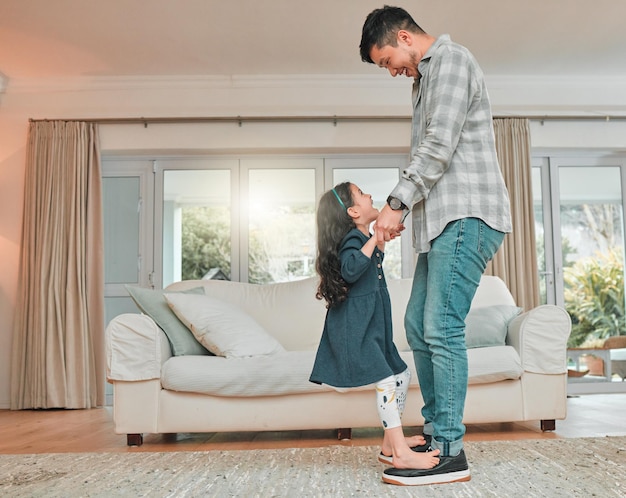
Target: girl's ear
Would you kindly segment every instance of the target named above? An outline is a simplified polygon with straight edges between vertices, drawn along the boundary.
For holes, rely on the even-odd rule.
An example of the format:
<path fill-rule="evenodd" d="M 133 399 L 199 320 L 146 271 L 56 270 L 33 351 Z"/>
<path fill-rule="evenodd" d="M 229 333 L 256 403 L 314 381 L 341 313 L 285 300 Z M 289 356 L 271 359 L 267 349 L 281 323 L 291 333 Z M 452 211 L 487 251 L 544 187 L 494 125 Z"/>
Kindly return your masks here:
<path fill-rule="evenodd" d="M 346 211 L 349 216 L 354 219 L 356 219 L 360 217 L 360 213 L 358 209 L 354 206 L 349 206 Z"/>

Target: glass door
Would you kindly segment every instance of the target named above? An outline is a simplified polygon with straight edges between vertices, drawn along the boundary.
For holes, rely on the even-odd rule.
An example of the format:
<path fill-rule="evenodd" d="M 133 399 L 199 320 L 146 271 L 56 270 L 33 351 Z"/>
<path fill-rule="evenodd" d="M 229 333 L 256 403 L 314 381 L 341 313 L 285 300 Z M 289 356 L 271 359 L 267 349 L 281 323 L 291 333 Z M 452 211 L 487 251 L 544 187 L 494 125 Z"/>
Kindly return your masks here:
<path fill-rule="evenodd" d="M 626 175 L 626 162 L 622 158 L 575 157 L 552 157 L 534 159 L 533 182 L 537 236 L 537 250 L 543 301 L 564 307 L 572 319 L 572 331 L 568 343 L 568 366 L 571 370 L 569 378 L 571 392 L 607 392 L 616 390 L 621 379 L 613 375 L 610 368 L 610 359 L 603 347 L 606 338 L 624 334 L 626 329 L 624 278 L 624 215 L 623 186 Z"/>
<path fill-rule="evenodd" d="M 119 314 L 127 312 L 136 312 L 137 309 L 125 288 L 126 284 L 148 287 L 152 286 L 153 265 L 152 250 L 153 184 L 152 161 L 136 161 L 104 160 L 102 167 L 103 214 L 104 236 L 105 315 L 106 323 Z"/>
<path fill-rule="evenodd" d="M 152 162 L 144 160 L 102 160 L 102 188 L 104 244 L 104 269 L 105 287 L 104 292 L 105 326 L 116 316 L 123 313 L 136 313 L 138 309 L 128 294 L 125 285 L 130 284 L 149 288 L 152 284 L 153 266 L 152 250 L 153 184 Z M 113 386 L 107 382 L 105 386 L 105 405 L 112 405 Z"/>
<path fill-rule="evenodd" d="M 560 274 L 560 266 L 556 266 L 554 257 L 553 228 L 553 220 L 551 206 L 550 172 L 548 158 L 534 158 L 532 171 L 533 206 L 535 221 L 535 230 L 539 287 L 540 297 L 540 304 L 556 304 L 556 278 L 557 268 Z"/>
<path fill-rule="evenodd" d="M 620 334 L 624 329 L 624 225 L 620 167 L 603 165 L 589 166 L 575 164 L 571 161 L 557 162 L 559 181 L 560 228 L 561 256 L 563 267 L 563 304 L 572 318 L 573 326 L 569 346 L 578 347 L 601 347 L 607 337 Z"/>

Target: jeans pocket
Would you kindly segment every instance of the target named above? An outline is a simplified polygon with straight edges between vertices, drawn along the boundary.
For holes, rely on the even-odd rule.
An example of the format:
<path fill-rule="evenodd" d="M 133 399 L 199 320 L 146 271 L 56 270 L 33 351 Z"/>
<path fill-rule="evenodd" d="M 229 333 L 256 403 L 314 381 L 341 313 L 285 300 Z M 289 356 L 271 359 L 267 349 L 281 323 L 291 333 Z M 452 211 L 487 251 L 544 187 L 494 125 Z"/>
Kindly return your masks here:
<path fill-rule="evenodd" d="M 483 221 L 479 219 L 479 233 L 478 250 L 483 257 L 486 263 L 491 260 L 502 244 L 505 234 L 492 228 Z"/>

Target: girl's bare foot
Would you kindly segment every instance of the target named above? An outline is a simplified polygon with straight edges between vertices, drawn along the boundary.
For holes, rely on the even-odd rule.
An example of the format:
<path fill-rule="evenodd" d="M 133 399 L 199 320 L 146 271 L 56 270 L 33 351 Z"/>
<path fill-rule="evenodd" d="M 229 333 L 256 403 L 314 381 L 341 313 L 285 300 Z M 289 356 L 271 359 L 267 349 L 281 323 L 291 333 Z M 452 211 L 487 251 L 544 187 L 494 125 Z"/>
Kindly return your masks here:
<path fill-rule="evenodd" d="M 393 467 L 400 469 L 431 469 L 439 463 L 439 458 L 438 456 L 440 452 L 438 449 L 427 452 L 415 452 L 407 448 L 409 452 L 403 451 L 399 454 L 393 456 Z"/>
<path fill-rule="evenodd" d="M 415 436 L 404 437 L 408 447 L 411 448 L 418 446 L 422 446 L 427 443 L 422 435 L 413 435 Z M 386 456 L 392 456 L 392 448 L 391 441 L 386 436 L 383 440 L 381 449 L 381 453 Z"/>
<path fill-rule="evenodd" d="M 415 435 L 413 436 L 405 437 L 408 446 L 412 448 L 418 446 L 422 446 L 427 443 L 426 442 L 425 438 L 421 435 Z"/>
<path fill-rule="evenodd" d="M 439 463 L 439 450 L 427 451 L 425 438 L 421 435 L 405 437 L 401 426 L 392 428 L 385 429 L 384 434 L 381 451 L 378 458 L 381 463 L 387 464 L 400 469 L 431 469 Z M 417 447 L 420 451 L 411 449 Z"/>

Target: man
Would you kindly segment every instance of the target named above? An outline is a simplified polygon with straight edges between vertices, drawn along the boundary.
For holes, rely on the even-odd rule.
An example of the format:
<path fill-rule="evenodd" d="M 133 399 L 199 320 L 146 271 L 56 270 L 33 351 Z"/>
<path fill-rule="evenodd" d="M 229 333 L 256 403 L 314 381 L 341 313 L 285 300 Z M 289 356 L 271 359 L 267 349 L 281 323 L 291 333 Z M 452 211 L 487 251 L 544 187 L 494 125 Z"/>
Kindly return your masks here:
<path fill-rule="evenodd" d="M 388 70 L 392 76 L 402 75 L 413 78 L 413 109 L 410 162 L 381 212 L 375 226 L 378 240 L 390 240 L 402 229 L 401 220 L 411 210 L 414 248 L 419 253 L 412 290 L 405 316 L 407 339 L 412 349 L 423 398 L 424 435 L 432 448 L 440 450 L 440 464 L 429 470 L 386 469 L 382 477 L 385 482 L 404 485 L 431 484 L 470 480 L 470 474 L 463 448 L 464 426 L 462 422 L 467 386 L 467 353 L 465 343 L 465 317 L 487 264 L 501 245 L 505 234 L 511 231 L 509 199 L 497 161 L 490 104 L 481 69 L 467 49 L 451 41 L 447 34 L 436 38 L 424 32 L 407 12 L 401 8 L 386 6 L 369 13 L 363 26 L 360 50 L 362 60 Z"/>

